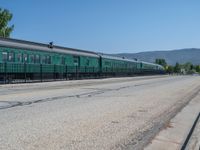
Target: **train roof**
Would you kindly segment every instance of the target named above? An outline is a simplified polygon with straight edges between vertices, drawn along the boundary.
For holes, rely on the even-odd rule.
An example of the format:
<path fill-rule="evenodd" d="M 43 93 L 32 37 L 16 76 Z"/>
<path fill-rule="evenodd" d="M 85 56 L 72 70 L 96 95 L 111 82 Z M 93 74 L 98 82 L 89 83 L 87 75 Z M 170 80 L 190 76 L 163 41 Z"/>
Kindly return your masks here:
<path fill-rule="evenodd" d="M 138 62 L 136 60 L 124 58 L 112 56 L 103 54 L 98 54 L 103 58 L 111 59 L 115 60 L 119 60 L 131 62 Z"/>
<path fill-rule="evenodd" d="M 142 61 L 139 62 L 150 65 L 154 65 L 158 66 L 158 64 L 148 62 Z"/>
<path fill-rule="evenodd" d="M 0 37 L 0 46 L 6 47 L 17 48 L 25 49 L 30 50 L 38 50 L 50 52 L 67 53 L 65 54 L 79 55 L 93 57 L 99 57 L 97 53 L 90 51 L 83 50 L 72 48 L 65 47 L 54 45 L 52 47 L 48 47 L 51 45 L 47 44 L 34 42 L 22 40 L 17 39 L 5 38 Z"/>
<path fill-rule="evenodd" d="M 147 62 L 143 61 L 139 61 L 145 64 L 157 66 L 162 67 L 164 67 L 158 64 Z"/>
<path fill-rule="evenodd" d="M 104 54 L 98 54 L 103 58 L 111 59 L 115 60 L 119 60 L 133 62 L 146 64 L 156 66 L 158 66 L 162 68 L 164 67 L 158 64 L 148 62 L 142 61 L 131 59 L 124 58 L 112 56 Z"/>

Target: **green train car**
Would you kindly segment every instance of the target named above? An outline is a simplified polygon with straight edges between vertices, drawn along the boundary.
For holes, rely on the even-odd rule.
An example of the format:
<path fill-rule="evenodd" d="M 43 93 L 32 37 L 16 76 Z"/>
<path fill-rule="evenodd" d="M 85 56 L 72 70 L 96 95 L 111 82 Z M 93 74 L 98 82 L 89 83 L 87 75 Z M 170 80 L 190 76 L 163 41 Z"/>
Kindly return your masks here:
<path fill-rule="evenodd" d="M 58 46 L 54 46 L 53 43 L 47 44 L 37 43 L 33 42 L 14 39 L 0 38 L 0 82 L 5 83 L 21 82 L 44 81 L 62 79 L 72 79 L 93 78 L 110 76 L 127 75 L 132 75 L 142 73 L 147 73 L 156 74 L 164 72 L 161 66 L 155 64 L 127 59 L 98 54 L 94 52 L 76 49 Z"/>
<path fill-rule="evenodd" d="M 102 73 L 111 73 L 116 75 L 125 74 L 136 74 L 134 75 L 143 74 L 160 74 L 164 72 L 164 68 L 161 66 L 157 64 L 150 63 L 142 61 L 138 61 L 131 59 L 122 58 L 105 55 L 101 55 L 102 63 Z"/>
<path fill-rule="evenodd" d="M 136 72 L 137 66 L 137 61 L 133 60 L 131 60 L 123 58 L 116 57 L 104 55 L 101 55 L 101 63 L 102 73 L 106 73 L 123 74 L 132 73 Z"/>

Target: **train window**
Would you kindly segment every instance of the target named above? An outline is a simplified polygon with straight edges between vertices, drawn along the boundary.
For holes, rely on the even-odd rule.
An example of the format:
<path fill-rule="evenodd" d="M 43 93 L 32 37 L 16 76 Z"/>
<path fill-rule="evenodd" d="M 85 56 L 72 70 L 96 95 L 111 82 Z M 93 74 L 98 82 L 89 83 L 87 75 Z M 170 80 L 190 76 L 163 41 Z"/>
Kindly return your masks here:
<path fill-rule="evenodd" d="M 89 59 L 86 60 L 86 65 L 89 66 Z"/>
<path fill-rule="evenodd" d="M 27 54 L 23 54 L 23 60 L 25 63 L 28 62 L 28 55 Z"/>
<path fill-rule="evenodd" d="M 39 55 L 35 55 L 35 63 L 40 63 L 40 56 Z"/>
<path fill-rule="evenodd" d="M 74 59 L 74 64 L 77 64 L 78 62 L 78 60 L 76 59 Z"/>
<path fill-rule="evenodd" d="M 46 56 L 42 56 L 41 61 L 42 59 L 42 64 L 46 64 Z"/>
<path fill-rule="evenodd" d="M 61 64 L 64 65 L 65 65 L 65 57 L 63 57 L 65 56 L 61 57 Z"/>
<path fill-rule="evenodd" d="M 111 63 L 107 61 L 106 60 L 105 65 L 110 66 L 111 64 Z"/>
<path fill-rule="evenodd" d="M 19 53 L 17 55 L 17 60 L 18 62 L 22 62 L 22 55 L 23 54 Z"/>
<path fill-rule="evenodd" d="M 8 61 L 10 62 L 14 62 L 14 53 L 12 52 L 10 52 L 8 56 Z"/>
<path fill-rule="evenodd" d="M 73 56 L 74 65 L 77 66 L 79 65 L 79 57 L 77 56 Z"/>
<path fill-rule="evenodd" d="M 2 52 L 2 61 L 5 62 L 6 62 L 8 57 L 8 53 L 6 52 Z"/>
<path fill-rule="evenodd" d="M 51 64 L 51 57 L 50 56 L 46 56 L 46 62 L 47 64 Z"/>
<path fill-rule="evenodd" d="M 30 55 L 29 57 L 30 59 L 30 63 L 34 63 L 34 55 Z"/>

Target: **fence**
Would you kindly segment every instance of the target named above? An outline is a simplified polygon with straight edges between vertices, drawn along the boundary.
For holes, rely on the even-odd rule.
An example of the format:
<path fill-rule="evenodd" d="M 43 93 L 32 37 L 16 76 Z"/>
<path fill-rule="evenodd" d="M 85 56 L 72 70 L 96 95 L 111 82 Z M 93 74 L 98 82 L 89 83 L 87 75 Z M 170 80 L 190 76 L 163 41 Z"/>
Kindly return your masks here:
<path fill-rule="evenodd" d="M 99 75 L 99 67 L 79 66 L 56 65 L 44 64 L 28 64 L 24 63 L 24 64 L 15 63 L 11 63 L 5 62 L 7 63 L 0 63 L 0 82 L 3 83 L 25 82 L 31 82 L 51 80 L 59 80 L 74 78 L 80 78 L 84 76 L 97 76 L 98 73 Z"/>
<path fill-rule="evenodd" d="M 159 73 L 159 71 L 153 70 L 143 69 L 143 70 L 135 68 L 126 68 L 106 67 L 102 68 L 98 67 L 80 66 L 57 65 L 45 64 L 30 64 L 22 63 L 24 64 L 4 62 L 6 63 L 0 63 L 0 83 L 7 83 L 28 82 L 38 82 L 56 80 L 80 79 L 85 78 L 92 78 L 114 76 L 120 76 L 142 74 L 152 74 Z"/>

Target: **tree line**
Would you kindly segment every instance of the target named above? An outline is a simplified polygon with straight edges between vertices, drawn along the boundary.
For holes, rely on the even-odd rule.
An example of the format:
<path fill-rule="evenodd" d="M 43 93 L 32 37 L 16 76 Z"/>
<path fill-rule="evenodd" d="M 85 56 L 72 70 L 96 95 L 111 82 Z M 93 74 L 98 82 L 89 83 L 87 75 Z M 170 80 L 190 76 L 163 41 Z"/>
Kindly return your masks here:
<path fill-rule="evenodd" d="M 164 60 L 166 59 L 157 59 L 156 58 L 155 63 L 161 65 L 165 68 L 166 73 L 173 74 L 173 73 L 182 74 L 192 74 L 196 73 L 200 74 L 200 65 L 194 65 L 190 62 L 184 63 L 185 64 L 180 64 L 177 62 L 174 66 L 172 65 L 168 65 L 166 61 Z"/>

